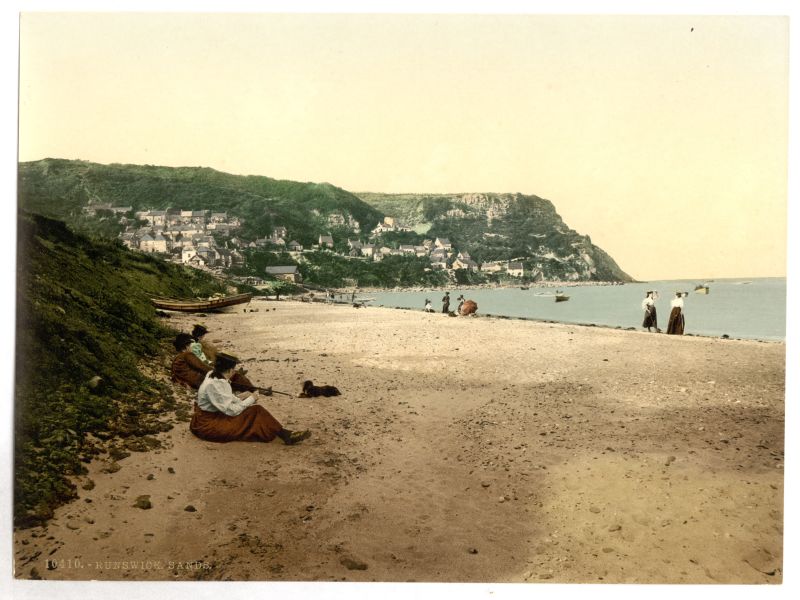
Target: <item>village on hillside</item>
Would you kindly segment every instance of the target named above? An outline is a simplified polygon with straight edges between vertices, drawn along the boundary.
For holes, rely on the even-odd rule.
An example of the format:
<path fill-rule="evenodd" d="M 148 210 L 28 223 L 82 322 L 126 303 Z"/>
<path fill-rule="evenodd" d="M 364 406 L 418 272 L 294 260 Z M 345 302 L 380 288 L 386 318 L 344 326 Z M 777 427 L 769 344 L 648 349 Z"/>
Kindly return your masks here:
<path fill-rule="evenodd" d="M 166 256 L 168 260 L 202 270 L 220 272 L 247 264 L 244 250 L 252 249 L 287 253 L 300 263 L 304 253 L 321 251 L 334 252 L 334 240 L 331 234 L 320 235 L 316 244 L 306 247 L 290 237 L 286 227 L 276 226 L 269 237 L 246 239 L 239 234 L 242 223 L 239 218 L 224 212 L 184 209 L 144 210 L 133 213 L 132 207 L 93 204 L 83 210 L 89 214 L 95 215 L 101 210 L 113 214 L 124 227 L 118 238 L 126 247 L 143 252 L 156 253 Z M 355 260 L 379 261 L 388 256 L 407 256 L 426 257 L 430 263 L 430 269 L 444 271 L 451 275 L 460 270 L 504 275 L 521 278 L 526 274 L 521 261 L 496 261 L 479 264 L 472 259 L 468 252 L 456 250 L 447 238 L 425 239 L 421 245 L 398 244 L 396 248 L 378 244 L 381 233 L 412 231 L 392 217 L 387 216 L 372 231 L 368 243 L 347 237 L 346 252 L 336 252 L 342 257 Z M 267 267 L 264 275 L 296 283 L 301 281 L 300 273 L 295 265 Z M 328 216 L 328 225 L 332 227 L 348 227 L 358 235 L 361 226 L 351 216 L 335 213 Z"/>

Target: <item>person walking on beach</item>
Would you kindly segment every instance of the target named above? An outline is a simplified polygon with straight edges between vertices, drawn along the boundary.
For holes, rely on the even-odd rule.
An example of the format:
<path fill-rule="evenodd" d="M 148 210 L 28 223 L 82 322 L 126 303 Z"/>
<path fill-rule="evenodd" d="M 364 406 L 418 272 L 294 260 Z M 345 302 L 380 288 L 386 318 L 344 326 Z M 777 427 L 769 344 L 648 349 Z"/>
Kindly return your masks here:
<path fill-rule="evenodd" d="M 648 332 L 651 332 L 651 328 L 655 328 L 658 333 L 660 331 L 657 326 L 657 315 L 653 291 L 648 291 L 645 298 L 642 302 L 642 308 L 644 312 L 643 328 L 647 328 Z"/>
<path fill-rule="evenodd" d="M 216 442 L 245 441 L 271 442 L 276 436 L 288 445 L 293 445 L 309 437 L 310 431 L 294 432 L 286 429 L 263 407 L 256 404 L 260 398 L 258 392 L 246 393 L 240 397 L 234 394 L 229 381 L 234 374 L 238 359 L 234 356 L 218 352 L 213 370 L 208 373 L 200 386 L 194 406 L 194 413 L 190 423 L 190 431 L 196 436 L 204 440 Z"/>
<path fill-rule="evenodd" d="M 446 291 L 444 296 L 442 299 L 443 304 L 442 313 L 446 314 L 449 313 L 449 308 L 450 300 L 449 291 Z"/>
<path fill-rule="evenodd" d="M 685 320 L 683 312 L 684 302 L 683 297 L 687 296 L 689 292 L 676 292 L 676 296 L 671 302 L 671 310 L 668 322 L 667 330 L 667 334 L 678 335 L 684 335 Z"/>

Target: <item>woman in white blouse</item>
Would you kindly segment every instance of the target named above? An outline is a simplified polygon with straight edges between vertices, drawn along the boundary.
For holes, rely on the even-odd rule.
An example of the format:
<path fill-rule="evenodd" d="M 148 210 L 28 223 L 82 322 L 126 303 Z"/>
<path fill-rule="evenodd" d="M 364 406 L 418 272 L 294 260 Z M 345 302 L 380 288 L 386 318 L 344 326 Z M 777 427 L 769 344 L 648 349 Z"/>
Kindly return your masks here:
<path fill-rule="evenodd" d="M 657 324 L 657 313 L 655 304 L 654 291 L 647 291 L 646 297 L 642 302 L 642 308 L 644 311 L 644 318 L 642 326 L 650 332 L 651 328 L 655 328 L 658 333 L 659 331 Z"/>
<path fill-rule="evenodd" d="M 235 372 L 238 361 L 236 357 L 223 353 L 217 353 L 213 370 L 208 373 L 199 388 L 190 428 L 193 434 L 202 439 L 217 442 L 242 441 L 255 441 L 270 442 L 276 437 L 280 438 L 285 444 L 292 445 L 310 436 L 310 431 L 293 432 L 286 429 L 263 407 L 256 404 L 259 398 L 258 392 L 245 392 L 238 396 L 234 394 L 229 381 Z"/>
<path fill-rule="evenodd" d="M 669 318 L 667 330 L 667 334 L 684 335 L 685 319 L 683 312 L 684 301 L 683 297 L 688 295 L 688 292 L 676 292 L 676 297 L 671 302 L 671 312 Z"/>

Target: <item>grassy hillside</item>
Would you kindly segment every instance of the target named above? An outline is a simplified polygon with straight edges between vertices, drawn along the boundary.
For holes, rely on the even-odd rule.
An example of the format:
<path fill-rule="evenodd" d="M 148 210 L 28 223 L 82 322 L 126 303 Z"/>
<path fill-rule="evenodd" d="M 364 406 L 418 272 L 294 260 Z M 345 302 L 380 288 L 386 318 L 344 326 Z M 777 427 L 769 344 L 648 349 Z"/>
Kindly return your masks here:
<path fill-rule="evenodd" d="M 246 241 L 269 235 L 275 226 L 286 226 L 289 236 L 307 248 L 318 241 L 319 235 L 330 233 L 340 245 L 353 236 L 364 239 L 384 215 L 394 216 L 428 238 L 449 238 L 457 252 L 468 252 L 477 263 L 519 261 L 531 277 L 557 280 L 632 281 L 606 252 L 565 224 L 550 201 L 534 195 L 486 193 L 452 194 L 395 194 L 361 193 L 360 197 L 329 184 L 284 181 L 258 176 L 237 176 L 205 168 L 176 168 L 145 165 L 103 165 L 81 161 L 47 159 L 19 165 L 19 198 L 22 208 L 65 221 L 79 232 L 115 238 L 123 226 L 110 214 L 87 215 L 82 208 L 91 205 L 131 206 L 132 210 L 177 208 L 225 211 L 244 220 L 240 234 Z M 362 229 L 359 237 L 347 226 L 329 226 L 328 216 L 352 217 Z"/>
<path fill-rule="evenodd" d="M 131 206 L 133 210 L 177 208 L 200 210 L 227 211 L 244 219 L 243 234 L 255 237 L 268 235 L 276 225 L 286 226 L 291 236 L 304 245 L 316 243 L 320 234 L 330 231 L 326 217 L 333 212 L 352 216 L 366 230 L 373 228 L 384 215 L 351 193 L 326 183 L 305 183 L 272 179 L 267 177 L 230 175 L 208 168 L 181 167 L 177 168 L 146 165 L 104 165 L 82 161 L 46 159 L 19 164 L 19 187 L 20 205 L 27 210 L 62 220 L 81 231 L 114 236 L 116 225 L 109 222 L 105 224 L 82 214 L 81 209 L 90 203 L 110 203 L 116 206 Z"/>
<path fill-rule="evenodd" d="M 94 241 L 70 231 L 62 222 L 22 212 L 18 221 L 17 336 L 15 414 L 15 467 L 14 518 L 17 525 L 32 525 L 50 516 L 54 507 L 75 496 L 75 489 L 66 477 L 82 472 L 81 461 L 99 451 L 87 435 L 102 439 L 154 433 L 165 427 L 156 417 L 169 406 L 170 397 L 156 382 L 143 376 L 136 366 L 162 352 L 173 334 L 158 323 L 148 295 L 203 296 L 224 291 L 225 286 L 207 275 L 164 262 L 144 254 L 129 252 L 114 241 Z"/>

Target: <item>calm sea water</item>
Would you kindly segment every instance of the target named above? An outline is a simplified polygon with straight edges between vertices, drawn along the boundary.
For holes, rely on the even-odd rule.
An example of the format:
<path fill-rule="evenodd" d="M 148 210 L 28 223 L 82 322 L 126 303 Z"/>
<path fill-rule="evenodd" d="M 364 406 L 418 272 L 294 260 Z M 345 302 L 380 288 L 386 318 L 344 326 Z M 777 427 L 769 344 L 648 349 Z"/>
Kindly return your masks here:
<path fill-rule="evenodd" d="M 695 294 L 694 289 L 698 281 L 655 281 L 612 286 L 562 287 L 562 291 L 571 297 L 569 301 L 556 303 L 553 296 L 555 289 L 532 285 L 527 291 L 517 288 L 489 289 L 449 288 L 452 311 L 458 305 L 456 299 L 460 293 L 478 303 L 478 313 L 572 323 L 641 328 L 643 317 L 641 303 L 647 290 L 656 290 L 661 294 L 656 303 L 659 328 L 666 330 L 671 301 L 676 291 L 689 291 L 689 296 L 684 299 L 685 333 L 699 335 L 768 340 L 784 340 L 786 333 L 786 278 L 758 278 L 754 279 L 720 279 L 706 282 L 710 288 L 709 295 Z M 426 298 L 430 299 L 435 310 L 441 312 L 443 291 L 404 291 L 362 294 L 376 299 L 371 305 L 422 309 Z"/>

